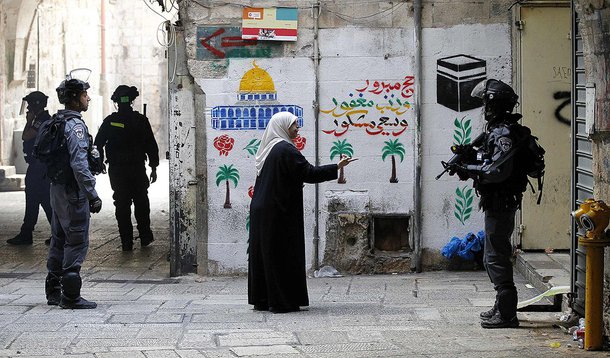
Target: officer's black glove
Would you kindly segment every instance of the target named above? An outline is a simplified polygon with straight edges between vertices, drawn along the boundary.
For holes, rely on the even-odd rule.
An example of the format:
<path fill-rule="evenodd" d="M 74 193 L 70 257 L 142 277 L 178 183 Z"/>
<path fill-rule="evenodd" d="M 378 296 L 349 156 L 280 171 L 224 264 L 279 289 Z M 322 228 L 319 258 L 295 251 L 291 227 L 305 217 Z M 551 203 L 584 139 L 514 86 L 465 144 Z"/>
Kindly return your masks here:
<path fill-rule="evenodd" d="M 89 202 L 90 212 L 93 213 L 98 213 L 101 211 L 102 205 L 102 200 L 98 197 L 95 198 L 90 200 Z"/>
<path fill-rule="evenodd" d="M 449 175 L 453 176 L 453 175 L 457 174 L 459 179 L 463 181 L 468 180 L 469 178 L 468 172 L 461 166 L 458 164 L 451 164 L 449 167 Z"/>
<path fill-rule="evenodd" d="M 150 179 L 150 183 L 152 183 L 156 182 L 157 178 L 156 167 L 152 167 L 151 170 Z"/>

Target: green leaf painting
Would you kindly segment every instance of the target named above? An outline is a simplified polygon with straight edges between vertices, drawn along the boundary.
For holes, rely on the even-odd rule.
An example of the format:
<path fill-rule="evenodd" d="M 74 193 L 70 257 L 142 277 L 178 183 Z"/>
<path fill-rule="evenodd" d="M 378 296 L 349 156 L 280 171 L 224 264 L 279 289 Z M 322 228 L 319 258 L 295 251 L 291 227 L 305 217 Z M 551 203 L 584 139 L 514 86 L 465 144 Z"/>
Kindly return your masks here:
<path fill-rule="evenodd" d="M 474 193 L 473 189 L 466 186 L 462 187 L 464 188 L 457 187 L 455 192 L 456 198 L 454 208 L 454 215 L 464 226 L 466 221 L 470 218 L 473 208 Z"/>
<path fill-rule="evenodd" d="M 242 149 L 245 150 L 251 155 L 255 155 L 261 143 L 261 140 L 255 138 L 250 141 L 247 146 Z"/>
<path fill-rule="evenodd" d="M 470 144 L 471 140 L 472 127 L 471 126 L 471 120 L 464 117 L 460 120 L 457 119 L 459 118 L 455 118 L 454 125 L 456 128 L 454 131 L 453 140 L 454 138 L 454 145 L 465 145 Z"/>

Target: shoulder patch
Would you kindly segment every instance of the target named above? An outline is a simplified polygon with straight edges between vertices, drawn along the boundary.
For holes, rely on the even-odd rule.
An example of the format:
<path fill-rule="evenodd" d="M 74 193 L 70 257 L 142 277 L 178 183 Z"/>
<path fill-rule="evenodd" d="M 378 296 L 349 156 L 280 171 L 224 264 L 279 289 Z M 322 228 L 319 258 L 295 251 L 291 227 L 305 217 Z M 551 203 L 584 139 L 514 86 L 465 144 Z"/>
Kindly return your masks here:
<path fill-rule="evenodd" d="M 73 131 L 78 139 L 81 140 L 84 138 L 85 134 L 84 126 L 81 124 L 77 124 L 73 127 Z"/>
<path fill-rule="evenodd" d="M 498 139 L 498 145 L 503 152 L 505 152 L 509 151 L 512 147 L 512 141 L 510 138 L 506 137 L 502 137 Z"/>

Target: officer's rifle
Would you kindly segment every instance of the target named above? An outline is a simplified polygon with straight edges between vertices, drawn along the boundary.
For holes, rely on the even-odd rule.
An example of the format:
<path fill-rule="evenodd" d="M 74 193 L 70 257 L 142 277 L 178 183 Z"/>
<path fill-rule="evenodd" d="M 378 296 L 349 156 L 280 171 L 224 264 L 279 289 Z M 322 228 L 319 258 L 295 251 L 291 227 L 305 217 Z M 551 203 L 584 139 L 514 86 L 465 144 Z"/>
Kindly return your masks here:
<path fill-rule="evenodd" d="M 485 132 L 482 132 L 479 136 L 474 139 L 474 141 L 469 144 L 463 145 L 455 145 L 451 146 L 451 150 L 453 155 L 448 162 L 440 161 L 444 169 L 440 174 L 435 177 L 436 181 L 437 180 L 442 177 L 445 173 L 449 171 L 457 164 L 462 164 L 465 156 L 472 151 L 474 147 L 480 147 L 483 143 L 485 139 Z"/>

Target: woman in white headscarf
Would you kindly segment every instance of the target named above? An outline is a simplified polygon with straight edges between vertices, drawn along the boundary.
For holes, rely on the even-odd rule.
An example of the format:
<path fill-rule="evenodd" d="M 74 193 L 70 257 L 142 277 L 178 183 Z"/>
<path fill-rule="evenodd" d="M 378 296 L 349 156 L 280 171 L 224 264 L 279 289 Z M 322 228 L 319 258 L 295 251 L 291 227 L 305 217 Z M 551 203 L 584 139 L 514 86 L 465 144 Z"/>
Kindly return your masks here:
<path fill-rule="evenodd" d="M 256 159 L 257 177 L 250 209 L 248 292 L 249 303 L 253 305 L 255 310 L 268 310 L 275 313 L 298 311 L 300 306 L 309 306 L 306 282 L 303 206 L 303 183 L 316 183 L 336 179 L 338 175 L 337 171 L 355 159 L 343 157 L 338 164 L 312 166 L 296 148 L 292 140 L 297 137 L 299 129 L 296 116 L 288 112 L 279 112 L 272 117 L 263 135 Z"/>

